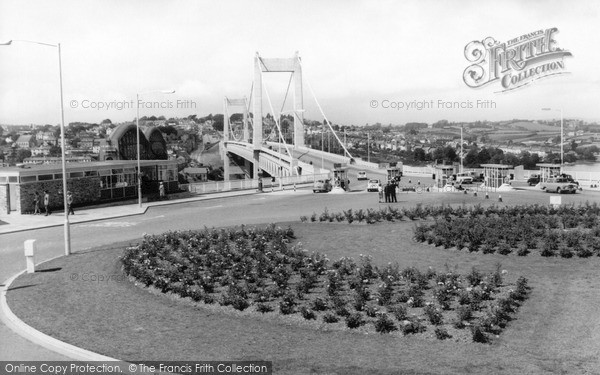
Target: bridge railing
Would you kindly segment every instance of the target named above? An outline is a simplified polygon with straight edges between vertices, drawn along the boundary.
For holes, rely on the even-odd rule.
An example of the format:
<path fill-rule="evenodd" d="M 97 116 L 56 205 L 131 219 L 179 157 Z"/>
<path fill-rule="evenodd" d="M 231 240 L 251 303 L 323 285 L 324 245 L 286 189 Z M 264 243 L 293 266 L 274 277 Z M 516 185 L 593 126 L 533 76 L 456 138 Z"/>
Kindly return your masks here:
<path fill-rule="evenodd" d="M 182 184 L 180 187 L 187 190 L 192 193 L 199 194 L 213 193 L 236 190 L 241 190 L 258 189 L 259 183 L 259 179 L 245 179 L 243 180 L 217 181 L 213 181 L 198 183 Z M 276 176 L 274 184 L 270 178 L 261 178 L 262 182 L 263 190 L 269 190 L 271 187 L 278 188 L 280 183 L 280 178 L 283 186 L 292 186 L 295 184 L 308 184 L 312 183 L 316 180 L 329 178 L 329 174 L 311 174 L 309 175 L 277 177 Z"/>

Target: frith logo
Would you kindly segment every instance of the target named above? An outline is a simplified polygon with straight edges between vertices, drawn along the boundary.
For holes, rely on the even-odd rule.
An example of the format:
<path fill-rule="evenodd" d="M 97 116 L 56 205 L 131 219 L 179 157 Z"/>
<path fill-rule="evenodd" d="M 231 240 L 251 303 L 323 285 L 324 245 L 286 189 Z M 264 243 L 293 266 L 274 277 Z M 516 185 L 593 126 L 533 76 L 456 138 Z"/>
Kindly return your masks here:
<path fill-rule="evenodd" d="M 558 31 L 557 27 L 544 30 L 539 30 L 520 36 L 502 44 L 491 37 L 486 38 L 481 41 L 473 41 L 466 45 L 464 53 L 467 60 L 473 64 L 466 68 L 463 74 L 463 79 L 466 85 L 472 88 L 478 88 L 498 80 L 503 89 L 499 92 L 512 90 L 529 84 L 538 79 L 566 73 L 565 68 L 564 58 L 572 55 L 571 53 L 558 47 L 554 36 Z"/>

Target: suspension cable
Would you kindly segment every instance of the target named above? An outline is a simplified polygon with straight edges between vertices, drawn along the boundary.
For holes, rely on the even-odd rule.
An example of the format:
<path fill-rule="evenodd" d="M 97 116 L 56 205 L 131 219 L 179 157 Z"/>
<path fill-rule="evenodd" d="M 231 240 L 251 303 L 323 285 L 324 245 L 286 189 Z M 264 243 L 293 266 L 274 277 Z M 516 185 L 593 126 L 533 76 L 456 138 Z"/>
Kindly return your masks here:
<path fill-rule="evenodd" d="M 327 118 L 320 104 L 319 103 L 310 83 L 306 78 L 306 75 L 303 71 L 303 81 L 305 81 L 321 114 L 325 120 L 325 121 L 331 130 L 338 142 L 342 147 L 345 152 L 348 156 L 348 157 L 352 159 L 353 158 L 352 156 L 341 141 L 334 130 L 331 125 L 331 123 Z M 301 60 L 299 58 L 299 64 L 302 66 Z"/>

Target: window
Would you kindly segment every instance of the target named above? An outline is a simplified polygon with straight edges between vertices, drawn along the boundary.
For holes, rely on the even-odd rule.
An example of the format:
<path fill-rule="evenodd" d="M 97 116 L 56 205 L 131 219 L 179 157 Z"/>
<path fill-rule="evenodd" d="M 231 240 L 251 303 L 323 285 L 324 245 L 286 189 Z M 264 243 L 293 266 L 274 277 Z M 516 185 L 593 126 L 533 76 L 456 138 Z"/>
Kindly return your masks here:
<path fill-rule="evenodd" d="M 83 176 L 83 172 L 72 172 L 68 175 L 72 178 L 84 177 Z"/>
<path fill-rule="evenodd" d="M 18 176 L 9 176 L 8 178 L 8 182 L 11 183 L 17 183 L 18 181 Z"/>
<path fill-rule="evenodd" d="M 53 175 L 51 174 L 47 174 L 49 175 L 39 175 L 38 178 L 39 181 L 51 180 L 53 179 Z"/>
<path fill-rule="evenodd" d="M 22 176 L 21 179 L 21 183 L 30 182 L 36 182 L 37 180 L 37 176 L 33 175 L 35 176 Z"/>
<path fill-rule="evenodd" d="M 89 176 L 97 176 L 98 174 L 98 172 L 94 170 L 95 171 L 86 171 L 84 172 L 84 176 L 88 177 Z"/>

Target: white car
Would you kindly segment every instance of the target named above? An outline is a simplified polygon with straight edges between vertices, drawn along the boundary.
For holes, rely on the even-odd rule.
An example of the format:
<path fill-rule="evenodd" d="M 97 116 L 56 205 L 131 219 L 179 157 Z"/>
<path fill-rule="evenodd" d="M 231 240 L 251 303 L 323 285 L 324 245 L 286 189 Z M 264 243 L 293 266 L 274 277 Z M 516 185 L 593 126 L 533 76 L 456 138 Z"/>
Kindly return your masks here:
<path fill-rule="evenodd" d="M 378 179 L 372 179 L 368 181 L 367 186 L 367 191 L 370 192 L 377 192 L 379 188 L 380 182 L 380 180 Z"/>
<path fill-rule="evenodd" d="M 358 171 L 357 174 L 357 180 L 368 180 L 368 178 L 366 172 L 367 171 Z"/>
<path fill-rule="evenodd" d="M 458 173 L 456 177 L 456 182 L 459 184 L 472 184 L 473 182 L 473 178 L 470 173 Z"/>

